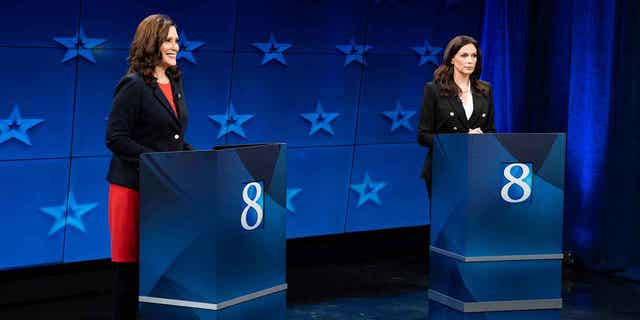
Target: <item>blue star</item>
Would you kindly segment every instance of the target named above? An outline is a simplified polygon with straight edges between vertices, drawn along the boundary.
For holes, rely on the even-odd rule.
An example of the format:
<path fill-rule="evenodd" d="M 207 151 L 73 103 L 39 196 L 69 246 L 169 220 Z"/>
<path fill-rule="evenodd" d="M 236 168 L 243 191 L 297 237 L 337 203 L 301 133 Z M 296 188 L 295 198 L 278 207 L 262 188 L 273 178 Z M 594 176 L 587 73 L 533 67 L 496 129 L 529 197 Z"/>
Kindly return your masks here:
<path fill-rule="evenodd" d="M 82 217 L 90 211 L 97 207 L 99 203 L 78 204 L 75 199 L 73 192 L 70 192 L 64 204 L 60 206 L 44 207 L 39 209 L 44 213 L 53 217 L 55 220 L 48 234 L 51 235 L 64 227 L 64 226 L 69 225 L 83 232 L 86 232 Z M 70 214 L 66 215 L 67 210 L 71 210 Z"/>
<path fill-rule="evenodd" d="M 184 31 L 181 31 L 179 38 L 179 44 L 180 50 L 178 53 L 177 58 L 178 60 L 183 59 L 188 61 L 193 64 L 197 64 L 196 60 L 192 52 L 201 47 L 206 43 L 198 41 L 188 41 L 187 37 Z"/>
<path fill-rule="evenodd" d="M 291 200 L 296 196 L 303 190 L 299 188 L 290 188 L 292 189 L 287 189 L 287 199 L 286 206 L 287 210 L 291 212 L 295 212 L 295 209 L 292 204 Z"/>
<path fill-rule="evenodd" d="M 311 127 L 309 132 L 309 136 L 314 134 L 321 129 L 325 131 L 331 135 L 334 135 L 334 133 L 331 126 L 331 122 L 337 118 L 341 113 L 328 113 L 324 112 L 323 108 L 320 102 L 318 100 L 315 113 L 308 113 L 300 114 L 303 118 L 311 123 Z"/>
<path fill-rule="evenodd" d="M 284 57 L 283 52 L 292 46 L 292 44 L 278 43 L 276 42 L 275 37 L 271 32 L 269 42 L 261 43 L 253 43 L 252 45 L 264 53 L 262 61 L 262 65 L 263 65 L 273 60 L 277 61 L 286 66 L 288 65 Z"/>
<path fill-rule="evenodd" d="M 438 65 L 438 58 L 435 56 L 443 50 L 439 47 L 432 47 L 426 39 L 423 47 L 412 47 L 410 48 L 421 57 L 419 65 L 421 66 L 425 64 L 426 62 L 430 62 L 434 64 L 434 65 Z"/>
<path fill-rule="evenodd" d="M 388 184 L 385 182 L 373 182 L 367 172 L 365 175 L 364 180 L 362 184 L 352 185 L 349 187 L 353 190 L 359 193 L 359 199 L 357 205 L 358 208 L 368 201 L 371 201 L 379 205 L 383 204 L 378 197 L 378 192 Z"/>
<path fill-rule="evenodd" d="M 241 115 L 236 113 L 233 103 L 231 103 L 230 108 L 227 114 L 223 114 L 209 115 L 209 118 L 214 121 L 220 125 L 220 130 L 217 139 L 232 132 L 246 139 L 246 136 L 242 126 L 245 122 L 254 117 L 254 115 L 248 114 L 243 114 Z"/>
<path fill-rule="evenodd" d="M 340 51 L 346 55 L 344 66 L 346 66 L 352 62 L 355 61 L 366 66 L 367 65 L 363 57 L 365 53 L 374 47 L 367 45 L 360 45 L 356 44 L 355 40 L 356 39 L 352 38 L 349 45 L 337 45 L 336 48 Z"/>
<path fill-rule="evenodd" d="M 382 112 L 383 115 L 392 121 L 392 126 L 390 132 L 394 131 L 400 127 L 404 127 L 410 131 L 414 131 L 413 130 L 408 120 L 413 117 L 416 112 L 412 110 L 405 110 L 402 106 L 399 101 L 396 101 L 396 110 L 386 111 Z"/>
<path fill-rule="evenodd" d="M 12 138 L 20 141 L 27 145 L 32 146 L 28 135 L 26 131 L 33 127 L 46 120 L 43 119 L 23 119 L 21 116 L 18 105 L 14 103 L 13 109 L 8 119 L 0 119 L 0 144 Z"/>
<path fill-rule="evenodd" d="M 87 38 L 83 29 L 83 27 L 80 27 L 79 32 L 73 38 L 69 38 L 55 37 L 54 40 L 68 49 L 62 61 L 63 63 L 75 58 L 79 56 L 95 64 L 96 62 L 92 50 L 98 46 L 106 42 L 106 39 L 96 38 Z"/>

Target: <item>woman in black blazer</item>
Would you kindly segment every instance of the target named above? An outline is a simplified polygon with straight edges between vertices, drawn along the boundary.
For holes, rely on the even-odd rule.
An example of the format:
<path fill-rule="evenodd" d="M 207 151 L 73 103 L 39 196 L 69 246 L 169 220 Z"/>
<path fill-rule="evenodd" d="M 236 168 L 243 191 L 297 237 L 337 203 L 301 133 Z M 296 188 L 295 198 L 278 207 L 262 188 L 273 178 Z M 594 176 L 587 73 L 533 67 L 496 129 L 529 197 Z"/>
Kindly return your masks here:
<path fill-rule="evenodd" d="M 185 141 L 184 137 L 188 116 L 179 70 L 176 63 L 176 59 L 179 49 L 176 25 L 170 18 L 162 15 L 151 15 L 144 19 L 138 26 L 130 48 L 128 73 L 117 84 L 106 130 L 106 145 L 113 153 L 107 178 L 110 183 L 109 194 L 109 222 L 111 237 L 111 252 L 114 269 L 114 319 L 135 319 L 137 311 L 138 289 L 138 275 L 139 159 L 140 154 L 148 152 L 177 151 L 192 150 L 191 145 Z"/>
<path fill-rule="evenodd" d="M 494 105 L 490 83 L 478 79 L 481 75 L 482 57 L 478 42 L 471 37 L 462 35 L 454 38 L 449 42 L 444 52 L 441 64 L 434 73 L 434 80 L 425 85 L 419 121 L 417 138 L 420 145 L 430 148 L 422 169 L 421 177 L 425 179 L 429 198 L 431 195 L 431 176 L 433 139 L 436 134 L 445 133 L 465 133 L 472 134 L 495 133 L 494 116 Z"/>

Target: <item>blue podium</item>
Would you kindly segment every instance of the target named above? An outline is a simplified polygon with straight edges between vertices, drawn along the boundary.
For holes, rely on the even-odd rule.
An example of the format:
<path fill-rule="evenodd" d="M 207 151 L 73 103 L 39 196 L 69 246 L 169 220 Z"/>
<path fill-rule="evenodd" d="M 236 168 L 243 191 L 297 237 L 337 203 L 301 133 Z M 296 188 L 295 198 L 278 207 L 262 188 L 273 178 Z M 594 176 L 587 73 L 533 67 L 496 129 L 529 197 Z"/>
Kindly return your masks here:
<path fill-rule="evenodd" d="M 559 319 L 561 307 L 562 219 L 563 210 L 566 134 L 446 134 L 437 136 L 434 142 L 433 162 L 431 242 L 429 306 L 431 319 L 480 319 L 491 320 L 514 319 Z"/>
<path fill-rule="evenodd" d="M 144 319 L 191 319 L 224 320 L 246 319 L 281 320 L 286 316 L 285 238 L 286 190 L 286 144 L 267 144 L 263 145 L 228 146 L 208 151 L 153 153 L 140 155 L 140 267 L 139 312 Z"/>

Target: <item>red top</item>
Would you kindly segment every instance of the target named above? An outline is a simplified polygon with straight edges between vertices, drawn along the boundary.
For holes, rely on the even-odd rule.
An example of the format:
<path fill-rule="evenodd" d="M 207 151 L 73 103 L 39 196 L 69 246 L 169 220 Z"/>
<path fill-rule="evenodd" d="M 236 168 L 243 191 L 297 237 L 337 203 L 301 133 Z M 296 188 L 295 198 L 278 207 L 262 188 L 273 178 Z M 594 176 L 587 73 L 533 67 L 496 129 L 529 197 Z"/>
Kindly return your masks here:
<path fill-rule="evenodd" d="M 173 97 L 172 90 L 170 82 L 169 82 L 165 84 L 158 83 L 161 90 L 171 106 L 173 110 L 175 115 L 177 116 L 177 110 L 173 100 Z"/>

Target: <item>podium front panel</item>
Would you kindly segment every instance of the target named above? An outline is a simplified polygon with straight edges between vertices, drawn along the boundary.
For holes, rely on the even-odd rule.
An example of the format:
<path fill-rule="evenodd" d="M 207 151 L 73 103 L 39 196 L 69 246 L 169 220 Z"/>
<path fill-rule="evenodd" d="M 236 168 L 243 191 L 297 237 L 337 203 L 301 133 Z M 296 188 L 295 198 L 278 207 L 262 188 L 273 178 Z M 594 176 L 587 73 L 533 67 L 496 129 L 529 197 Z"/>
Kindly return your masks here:
<path fill-rule="evenodd" d="M 455 319 L 558 319 L 561 306 L 562 222 L 564 191 L 564 175 L 566 134 L 446 134 L 437 136 L 434 144 L 431 246 L 429 299 L 438 303 L 431 319 L 438 319 L 438 314 Z"/>
<path fill-rule="evenodd" d="M 562 217 L 564 202 L 564 174 L 566 139 L 565 134 L 489 134 L 477 135 L 450 134 L 437 136 L 433 159 L 433 184 L 431 245 L 464 256 L 493 256 L 516 255 L 558 254 L 562 252 Z M 531 171 L 521 179 L 525 165 Z M 528 190 L 526 196 L 521 190 Z"/>
<path fill-rule="evenodd" d="M 172 319 L 240 319 L 239 315 L 258 310 L 270 310 L 267 319 L 280 319 L 284 311 L 286 283 L 285 268 L 286 148 L 283 144 L 271 144 L 207 151 L 144 154 L 141 163 L 140 255 L 140 297 L 142 314 L 153 318 L 153 314 L 172 314 Z"/>

